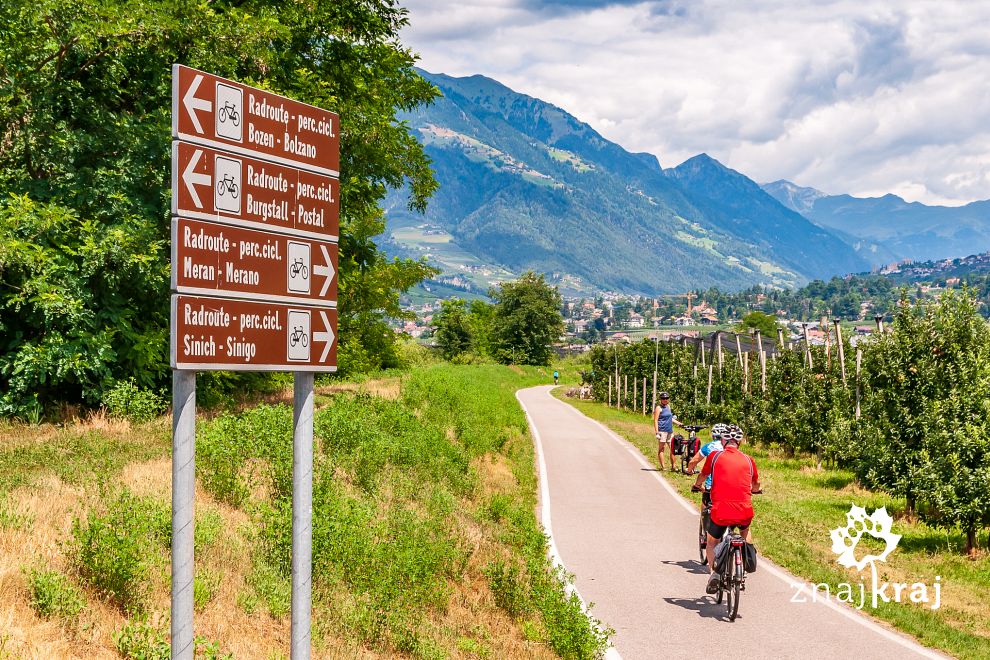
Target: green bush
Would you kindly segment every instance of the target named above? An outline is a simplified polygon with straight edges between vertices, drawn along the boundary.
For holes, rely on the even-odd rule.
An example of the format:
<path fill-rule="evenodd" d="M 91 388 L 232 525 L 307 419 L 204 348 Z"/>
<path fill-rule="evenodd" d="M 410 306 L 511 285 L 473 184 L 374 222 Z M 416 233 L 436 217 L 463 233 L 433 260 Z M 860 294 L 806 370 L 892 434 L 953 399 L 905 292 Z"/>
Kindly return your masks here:
<path fill-rule="evenodd" d="M 207 570 L 203 570 L 194 576 L 194 610 L 200 611 L 213 600 L 219 589 L 221 581 L 221 575 L 215 572 Z"/>
<path fill-rule="evenodd" d="M 126 623 L 114 636 L 115 645 L 122 656 L 129 660 L 168 660 L 171 656 L 171 648 L 167 634 L 162 628 L 143 619 Z M 218 643 L 197 635 L 194 640 L 194 656 L 206 660 L 233 660 L 233 654 L 223 654 Z"/>
<path fill-rule="evenodd" d="M 171 504 L 151 497 L 140 498 L 141 507 L 148 522 L 148 527 L 152 538 L 164 549 L 170 549 L 172 540 Z M 199 553 L 214 544 L 222 531 L 224 522 L 218 511 L 211 509 L 205 509 L 200 506 L 195 514 L 194 537 L 195 552 Z"/>
<path fill-rule="evenodd" d="M 85 603 L 82 593 L 66 576 L 58 571 L 52 570 L 32 569 L 27 573 L 32 608 L 41 616 L 45 618 L 72 618 L 78 615 Z"/>
<path fill-rule="evenodd" d="M 608 647 L 608 639 L 615 632 L 592 617 L 589 626 L 589 617 L 585 612 L 580 599 L 576 593 L 567 594 L 563 586 L 569 581 L 562 571 L 551 571 L 548 560 L 535 583 L 534 593 L 544 624 L 544 632 L 548 644 L 561 658 L 579 660 L 601 657 Z"/>
<path fill-rule="evenodd" d="M 529 610 L 529 595 L 526 582 L 519 567 L 514 564 L 507 564 L 500 560 L 487 565 L 485 571 L 496 605 L 512 616 L 518 616 Z"/>
<path fill-rule="evenodd" d="M 71 556 L 81 577 L 103 596 L 126 611 L 141 611 L 144 605 L 143 600 L 147 591 L 148 565 L 154 534 L 153 518 L 149 513 L 142 498 L 137 498 L 125 489 L 113 500 L 99 510 L 90 511 L 85 519 L 76 518 L 72 525 Z"/>
<path fill-rule="evenodd" d="M 115 645 L 122 656 L 130 660 L 168 660 L 171 656 L 171 648 L 166 633 L 155 626 L 145 621 L 129 622 L 120 630 L 114 636 Z"/>
<path fill-rule="evenodd" d="M 291 494 L 292 456 L 292 413 L 290 407 L 283 405 L 259 405 L 240 414 L 223 414 L 208 422 L 199 425 L 197 432 L 197 475 L 208 492 L 220 500 L 234 506 L 244 505 L 250 493 L 252 486 L 245 469 L 250 460 L 264 461 L 268 467 L 269 484 L 278 496 Z"/>
<path fill-rule="evenodd" d="M 164 413 L 167 408 L 166 395 L 147 389 L 139 388 L 134 379 L 120 380 L 103 394 L 103 404 L 112 417 L 125 418 L 135 422 L 146 422 Z"/>
<path fill-rule="evenodd" d="M 0 500 L 0 528 L 19 530 L 27 529 L 33 524 L 34 518 L 32 514 L 23 514 L 15 511 L 5 498 Z"/>
<path fill-rule="evenodd" d="M 403 368 L 408 369 L 427 366 L 438 362 L 438 357 L 433 350 L 414 340 L 409 339 L 401 341 L 398 345 L 398 353 L 399 359 Z"/>

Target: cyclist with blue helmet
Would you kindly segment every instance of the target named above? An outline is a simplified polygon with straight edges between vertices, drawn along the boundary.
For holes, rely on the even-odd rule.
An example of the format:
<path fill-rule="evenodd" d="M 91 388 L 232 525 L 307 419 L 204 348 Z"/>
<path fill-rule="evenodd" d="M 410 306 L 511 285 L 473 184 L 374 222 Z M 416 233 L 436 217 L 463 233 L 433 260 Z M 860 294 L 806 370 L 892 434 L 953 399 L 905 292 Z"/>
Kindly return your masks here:
<path fill-rule="evenodd" d="M 691 460 L 688 465 L 689 472 L 693 473 L 697 466 L 706 459 L 708 455 L 716 451 L 722 451 L 724 447 L 721 441 L 723 434 L 732 429 L 729 425 L 719 423 L 712 426 L 712 441 L 703 445 Z M 704 489 L 706 493 L 710 490 L 712 481 L 710 474 L 704 484 Z"/>

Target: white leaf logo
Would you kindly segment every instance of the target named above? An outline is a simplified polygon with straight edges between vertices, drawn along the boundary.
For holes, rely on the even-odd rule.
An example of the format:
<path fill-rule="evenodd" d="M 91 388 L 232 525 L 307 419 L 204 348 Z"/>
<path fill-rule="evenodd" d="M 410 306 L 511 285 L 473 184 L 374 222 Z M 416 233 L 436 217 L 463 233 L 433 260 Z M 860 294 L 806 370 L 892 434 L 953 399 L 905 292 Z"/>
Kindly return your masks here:
<path fill-rule="evenodd" d="M 896 548 L 901 536 L 891 532 L 893 520 L 884 507 L 875 510 L 872 515 L 868 516 L 865 508 L 853 505 L 847 515 L 847 526 L 831 530 L 832 551 L 838 555 L 837 562 L 846 567 L 854 567 L 860 571 L 869 564 L 879 561 L 886 561 L 886 557 Z M 856 560 L 855 549 L 864 532 L 887 544 L 880 555 L 870 554 L 864 556 L 862 560 Z"/>

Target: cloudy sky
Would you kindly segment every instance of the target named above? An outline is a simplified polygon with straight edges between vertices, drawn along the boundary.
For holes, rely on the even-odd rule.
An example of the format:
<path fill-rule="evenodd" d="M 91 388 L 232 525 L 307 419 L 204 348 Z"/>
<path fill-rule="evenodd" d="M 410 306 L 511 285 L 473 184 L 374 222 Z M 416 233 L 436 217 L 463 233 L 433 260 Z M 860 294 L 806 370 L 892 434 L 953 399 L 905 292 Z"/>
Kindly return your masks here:
<path fill-rule="evenodd" d="M 404 43 L 420 54 L 423 69 L 455 75 L 485 74 L 519 91 L 557 104 L 628 150 L 653 152 L 667 168 L 703 151 L 762 183 L 783 178 L 828 192 L 872 196 L 892 192 L 912 201 L 956 205 L 990 196 L 990 1 L 795 0 L 651 0 L 643 2 L 608 2 L 596 0 L 406 0 L 411 25 L 403 31 Z"/>

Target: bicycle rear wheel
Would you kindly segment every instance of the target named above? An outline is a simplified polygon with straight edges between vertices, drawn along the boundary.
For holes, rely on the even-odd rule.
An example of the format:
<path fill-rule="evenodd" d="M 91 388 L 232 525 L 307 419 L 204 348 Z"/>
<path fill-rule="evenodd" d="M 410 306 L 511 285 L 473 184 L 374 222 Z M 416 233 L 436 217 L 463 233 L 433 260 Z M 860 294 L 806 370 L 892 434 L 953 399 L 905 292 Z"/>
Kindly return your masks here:
<path fill-rule="evenodd" d="M 742 578 L 739 574 L 742 568 L 742 563 L 741 550 L 737 548 L 733 551 L 733 555 L 730 561 L 729 575 L 731 576 L 731 584 L 729 588 L 728 609 L 729 617 L 730 621 L 734 621 L 737 617 L 739 605 Z"/>

